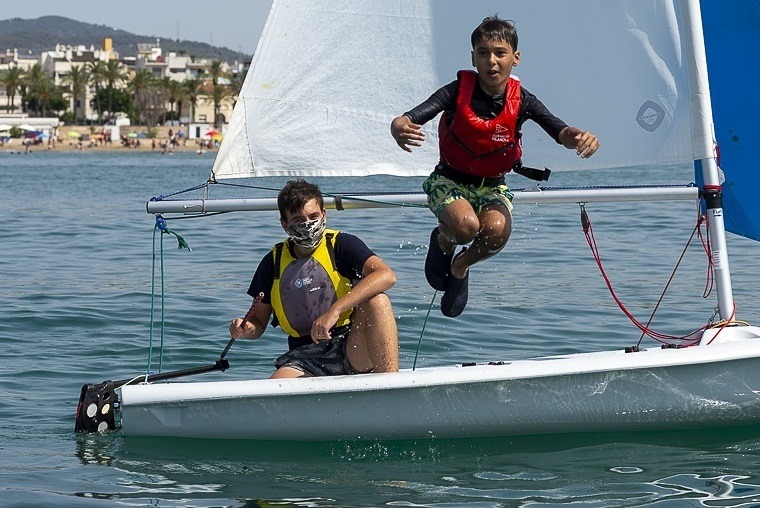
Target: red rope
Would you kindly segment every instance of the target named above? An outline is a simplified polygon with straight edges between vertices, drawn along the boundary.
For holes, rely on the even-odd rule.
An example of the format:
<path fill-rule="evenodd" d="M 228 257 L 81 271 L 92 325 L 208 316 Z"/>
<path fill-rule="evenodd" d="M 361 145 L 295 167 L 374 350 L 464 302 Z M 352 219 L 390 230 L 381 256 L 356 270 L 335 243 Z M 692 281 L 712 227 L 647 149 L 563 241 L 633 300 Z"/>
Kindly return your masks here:
<path fill-rule="evenodd" d="M 713 262 L 709 247 L 709 241 L 705 241 L 701 232 L 701 224 L 706 223 L 704 216 L 700 215 L 688 241 L 682 252 L 660 297 L 647 323 L 643 324 L 630 312 L 615 291 L 603 265 L 590 220 L 583 204 L 581 204 L 581 222 L 587 242 L 606 285 L 613 299 L 624 314 L 642 333 L 639 344 L 645 335 L 655 340 L 666 344 L 671 340 L 684 341 L 709 328 L 709 323 L 683 336 L 678 336 L 657 332 L 649 327 L 671 283 L 680 264 L 684 257 L 689 245 L 693 239 L 695 234 L 698 234 L 708 258 L 707 285 L 703 298 L 712 290 L 712 272 Z M 700 339 L 698 338 L 686 344 L 688 346 L 697 344 Z"/>

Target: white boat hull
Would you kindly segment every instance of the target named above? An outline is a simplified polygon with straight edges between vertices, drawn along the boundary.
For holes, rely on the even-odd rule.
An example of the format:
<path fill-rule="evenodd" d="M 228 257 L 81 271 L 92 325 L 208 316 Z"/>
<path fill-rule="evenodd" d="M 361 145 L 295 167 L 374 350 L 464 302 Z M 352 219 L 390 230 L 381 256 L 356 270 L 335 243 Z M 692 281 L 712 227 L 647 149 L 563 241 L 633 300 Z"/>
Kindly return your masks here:
<path fill-rule="evenodd" d="M 651 349 L 633 353 L 618 351 L 565 355 L 494 364 L 426 368 L 395 373 L 279 380 L 174 383 L 123 386 L 121 396 L 121 424 L 125 435 L 268 440 L 318 440 L 446 438 L 582 432 L 714 427 L 760 423 L 760 329 L 753 327 L 723 330 L 734 334 L 729 342 L 678 349 Z"/>

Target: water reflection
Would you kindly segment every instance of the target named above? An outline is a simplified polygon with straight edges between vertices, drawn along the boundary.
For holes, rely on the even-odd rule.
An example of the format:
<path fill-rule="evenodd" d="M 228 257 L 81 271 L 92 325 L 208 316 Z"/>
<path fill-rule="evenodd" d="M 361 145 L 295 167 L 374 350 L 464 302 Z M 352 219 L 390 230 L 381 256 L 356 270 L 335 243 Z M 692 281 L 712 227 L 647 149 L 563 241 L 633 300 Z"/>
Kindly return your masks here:
<path fill-rule="evenodd" d="M 337 506 L 554 506 L 573 503 L 591 507 L 690 506 L 740 506 L 760 505 L 760 481 L 745 472 L 756 469 L 760 447 L 760 426 L 737 429 L 716 429 L 709 431 L 554 436 L 463 440 L 373 441 L 320 443 L 228 441 L 144 438 L 125 438 L 119 434 L 82 436 L 77 442 L 77 457 L 88 467 L 106 467 L 119 472 L 109 492 L 78 494 L 88 497 L 117 499 L 131 503 L 152 503 L 158 506 L 181 506 L 191 498 L 194 506 L 232 506 L 249 507 L 286 506 L 332 507 Z M 725 470 L 729 463 L 746 471 Z"/>

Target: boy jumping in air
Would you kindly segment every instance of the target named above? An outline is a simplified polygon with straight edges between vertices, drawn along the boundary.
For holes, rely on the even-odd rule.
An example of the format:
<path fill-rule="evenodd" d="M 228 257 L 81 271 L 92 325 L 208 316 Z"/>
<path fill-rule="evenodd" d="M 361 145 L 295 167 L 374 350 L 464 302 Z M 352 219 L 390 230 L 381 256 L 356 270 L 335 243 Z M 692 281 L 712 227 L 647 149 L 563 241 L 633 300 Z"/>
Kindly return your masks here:
<path fill-rule="evenodd" d="M 444 292 L 441 302 L 441 311 L 446 316 L 457 317 L 467 305 L 469 268 L 476 263 L 497 253 L 506 245 L 512 230 L 512 195 L 505 183 L 505 175 L 518 165 L 522 156 L 520 128 L 527 119 L 534 120 L 557 142 L 584 158 L 592 156 L 600 146 L 596 136 L 579 128 L 570 126 L 555 116 L 511 74 L 513 67 L 518 65 L 520 58 L 517 33 L 512 22 L 493 16 L 485 19 L 471 34 L 472 64 L 477 71 L 458 71 L 456 80 L 441 88 L 423 103 L 393 120 L 390 131 L 398 145 L 409 153 L 425 139 L 421 126 L 443 112 L 443 117 L 439 123 L 439 142 L 440 162 L 423 184 L 429 207 L 440 223 L 431 233 L 429 249 L 425 264 L 426 279 L 433 289 Z M 470 248 L 464 248 L 454 257 L 456 246 L 471 243 Z"/>

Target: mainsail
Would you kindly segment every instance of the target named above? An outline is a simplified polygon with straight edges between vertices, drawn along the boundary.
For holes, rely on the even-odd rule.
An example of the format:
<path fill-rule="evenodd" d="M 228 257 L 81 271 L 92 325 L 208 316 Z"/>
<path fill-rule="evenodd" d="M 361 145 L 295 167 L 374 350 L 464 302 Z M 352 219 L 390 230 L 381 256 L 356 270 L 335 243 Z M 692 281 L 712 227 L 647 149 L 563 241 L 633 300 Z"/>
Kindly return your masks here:
<path fill-rule="evenodd" d="M 686 75 L 679 0 L 586 0 L 474 1 L 444 0 L 389 1 L 363 0 L 300 0 L 293 2 L 275 0 L 212 172 L 217 179 L 259 176 L 360 176 L 372 174 L 419 176 L 428 174 L 437 160 L 437 123 L 426 124 L 427 143 L 411 155 L 399 149 L 388 132 L 391 119 L 426 99 L 435 90 L 456 78 L 456 70 L 471 68 L 469 35 L 485 16 L 496 13 L 515 22 L 520 38 L 521 64 L 515 70 L 525 88 L 534 93 L 561 119 L 599 134 L 604 148 L 586 161 L 553 142 L 540 128 L 528 121 L 523 132 L 526 165 L 565 169 L 631 166 L 683 162 L 709 157 L 712 153 L 694 153 L 691 141 L 689 87 Z"/>

